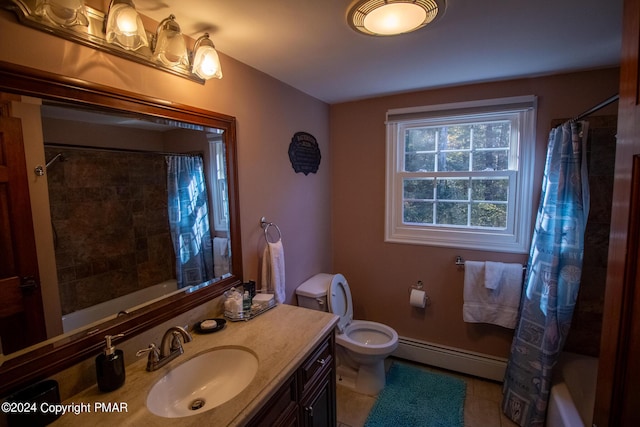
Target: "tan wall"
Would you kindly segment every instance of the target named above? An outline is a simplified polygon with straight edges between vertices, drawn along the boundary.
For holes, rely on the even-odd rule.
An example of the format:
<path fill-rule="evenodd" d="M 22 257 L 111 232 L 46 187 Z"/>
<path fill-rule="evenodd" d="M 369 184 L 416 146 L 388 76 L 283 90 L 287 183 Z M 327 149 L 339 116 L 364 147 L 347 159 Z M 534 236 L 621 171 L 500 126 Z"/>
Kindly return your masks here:
<path fill-rule="evenodd" d="M 222 54 L 221 58 L 224 78 L 207 82 L 204 86 L 182 78 L 81 46 L 17 24 L 13 14 L 0 10 L 0 38 L 3 42 L 0 51 L 0 60 L 70 76 L 154 97 L 223 113 L 237 117 L 240 201 L 244 273 L 245 280 L 258 278 L 258 255 L 262 250 L 264 239 L 259 221 L 262 216 L 278 224 L 283 234 L 286 262 L 287 293 L 291 300 L 296 285 L 319 271 L 330 271 L 330 160 L 328 131 L 328 105 Z M 317 138 L 322 154 L 322 161 L 318 173 L 305 176 L 294 172 L 288 157 L 288 147 L 293 134 L 298 131 L 307 131 Z M 31 171 L 35 165 L 27 165 Z"/>
<path fill-rule="evenodd" d="M 462 321 L 463 273 L 454 264 L 457 254 L 468 260 L 483 260 L 527 263 L 527 255 L 497 253 L 448 248 L 388 243 L 384 242 L 385 154 L 385 114 L 388 109 L 532 94 L 538 96 L 535 163 L 534 214 L 538 204 L 548 135 L 552 119 L 573 117 L 618 92 L 619 69 L 611 69 L 546 77 L 437 89 L 332 105 L 330 109 L 331 136 L 333 169 L 332 174 L 333 270 L 344 274 L 349 282 L 353 297 L 355 318 L 384 322 L 396 329 L 401 336 L 503 357 L 507 357 L 514 331 L 491 325 L 467 324 Z M 408 287 L 418 280 L 424 281 L 432 303 L 425 311 L 408 305 Z M 615 105 L 601 113 L 615 111 Z"/>

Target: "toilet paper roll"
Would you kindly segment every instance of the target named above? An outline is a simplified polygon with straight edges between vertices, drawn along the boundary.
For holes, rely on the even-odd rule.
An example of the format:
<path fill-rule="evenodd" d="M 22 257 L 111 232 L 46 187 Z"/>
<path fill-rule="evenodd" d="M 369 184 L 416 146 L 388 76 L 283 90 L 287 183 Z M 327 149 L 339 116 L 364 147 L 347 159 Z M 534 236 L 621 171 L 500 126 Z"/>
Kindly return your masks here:
<path fill-rule="evenodd" d="M 417 289 L 413 289 L 411 290 L 410 299 L 410 305 L 414 307 L 423 308 L 425 308 L 427 299 L 426 291 Z"/>

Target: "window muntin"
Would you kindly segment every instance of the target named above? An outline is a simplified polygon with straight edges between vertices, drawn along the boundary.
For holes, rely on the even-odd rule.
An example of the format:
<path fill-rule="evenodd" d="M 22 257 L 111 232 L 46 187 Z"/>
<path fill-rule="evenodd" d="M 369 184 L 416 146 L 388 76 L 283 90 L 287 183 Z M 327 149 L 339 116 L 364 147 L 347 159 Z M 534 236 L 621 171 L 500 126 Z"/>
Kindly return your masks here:
<path fill-rule="evenodd" d="M 386 241 L 489 249 L 514 252 L 526 252 L 530 233 L 531 187 L 530 183 L 532 168 L 534 139 L 533 132 L 535 97 L 528 97 L 522 105 L 523 97 L 518 97 L 516 109 L 492 101 L 485 109 L 476 105 L 470 113 L 466 107 L 463 113 L 457 113 L 459 104 L 452 104 L 454 112 L 450 115 L 434 108 L 422 118 L 420 113 L 402 111 L 398 120 L 391 111 L 388 115 L 388 144 Z M 528 162 L 520 162 L 525 152 Z"/>

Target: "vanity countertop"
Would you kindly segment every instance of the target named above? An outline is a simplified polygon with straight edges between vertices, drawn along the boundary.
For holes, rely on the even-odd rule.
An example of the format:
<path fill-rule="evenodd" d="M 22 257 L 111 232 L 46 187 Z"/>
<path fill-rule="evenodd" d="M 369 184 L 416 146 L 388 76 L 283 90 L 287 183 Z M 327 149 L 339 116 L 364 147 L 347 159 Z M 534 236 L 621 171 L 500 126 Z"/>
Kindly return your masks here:
<path fill-rule="evenodd" d="M 279 305 L 250 321 L 228 322 L 223 329 L 215 333 L 205 334 L 192 333 L 193 341 L 184 345 L 184 354 L 154 372 L 146 372 L 146 357 L 128 366 L 126 382 L 119 390 L 102 394 L 95 385 L 65 401 L 63 405 L 76 404 L 78 414 L 68 413 L 59 418 L 52 426 L 153 426 L 240 426 L 248 422 L 267 401 L 311 353 L 320 340 L 331 334 L 338 318 L 332 314 L 289 305 Z M 220 406 L 192 416 L 180 418 L 165 418 L 152 414 L 145 405 L 146 397 L 154 383 L 172 369 L 193 357 L 213 348 L 222 346 L 243 346 L 254 352 L 259 362 L 258 372 L 247 388 L 237 396 Z M 94 409 L 96 403 L 126 403 L 126 412 L 103 412 Z M 212 365 L 211 369 L 225 368 Z"/>

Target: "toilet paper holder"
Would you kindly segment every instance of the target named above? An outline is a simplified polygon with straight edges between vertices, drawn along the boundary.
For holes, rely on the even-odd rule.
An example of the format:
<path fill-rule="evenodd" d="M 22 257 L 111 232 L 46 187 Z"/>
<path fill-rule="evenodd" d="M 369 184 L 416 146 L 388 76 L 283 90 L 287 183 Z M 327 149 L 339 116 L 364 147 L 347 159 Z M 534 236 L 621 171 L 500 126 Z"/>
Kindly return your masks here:
<path fill-rule="evenodd" d="M 425 307 L 429 305 L 430 303 L 430 298 L 428 294 L 426 294 L 426 291 L 423 283 L 420 279 L 414 284 L 409 286 L 408 289 L 408 294 L 411 295 L 412 290 L 417 290 L 424 291 L 426 300 L 425 303 Z"/>
<path fill-rule="evenodd" d="M 408 289 L 408 293 L 410 294 L 412 290 L 416 289 L 417 290 L 424 290 L 424 286 L 422 281 L 420 280 L 418 280 L 416 284 L 410 285 Z"/>

